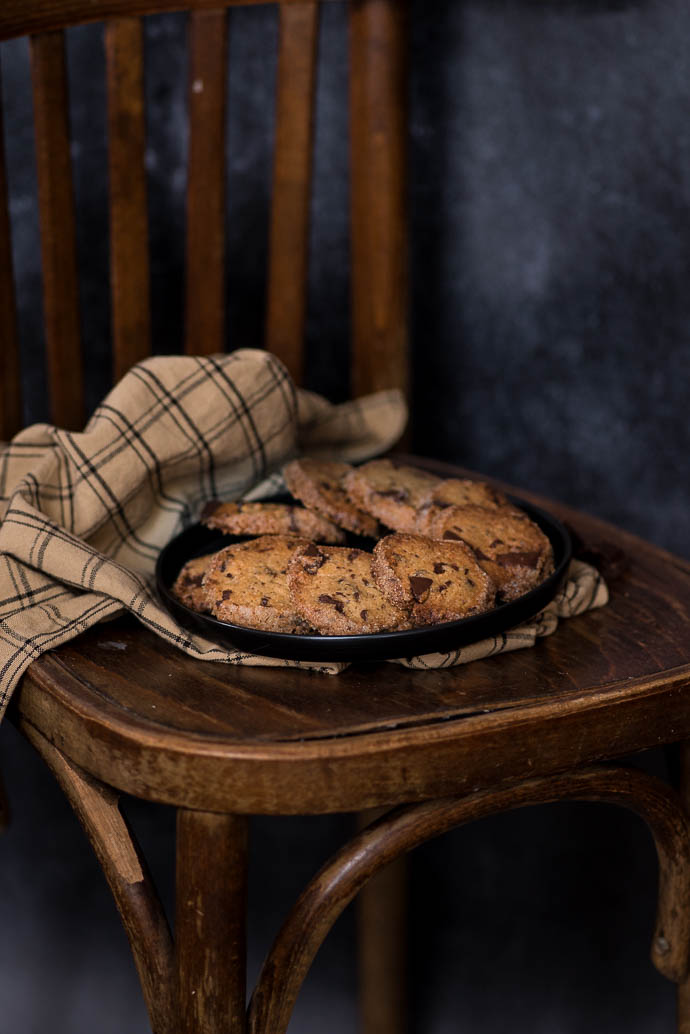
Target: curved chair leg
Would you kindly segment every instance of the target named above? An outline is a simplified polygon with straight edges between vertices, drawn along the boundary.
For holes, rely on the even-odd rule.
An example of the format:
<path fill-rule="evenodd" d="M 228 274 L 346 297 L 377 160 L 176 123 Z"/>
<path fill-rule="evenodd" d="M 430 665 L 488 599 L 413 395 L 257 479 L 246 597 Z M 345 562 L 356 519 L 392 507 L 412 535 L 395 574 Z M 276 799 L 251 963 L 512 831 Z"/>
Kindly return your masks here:
<path fill-rule="evenodd" d="M 673 753 L 673 759 L 680 797 L 685 808 L 686 814 L 690 815 L 690 740 L 677 745 Z M 690 976 L 678 983 L 677 994 L 677 1034 L 690 1034 Z M 671 752 L 671 748 L 667 748 L 667 754 Z"/>
<path fill-rule="evenodd" d="M 119 809 L 117 795 L 109 788 L 99 783 L 74 765 L 34 728 L 25 721 L 20 728 L 55 776 L 85 831 L 101 865 L 121 916 L 130 944 L 149 1014 L 153 1034 L 177 1034 L 173 993 L 174 985 L 173 952 L 170 930 L 161 903 L 131 831 Z"/>
<path fill-rule="evenodd" d="M 327 863 L 305 889 L 275 940 L 256 985 L 249 1011 L 249 1034 L 285 1034 L 295 1001 L 314 956 L 335 920 L 366 882 L 395 858 L 434 837 L 468 821 L 518 807 L 568 799 L 612 803 L 630 809 L 646 821 L 655 839 L 660 868 L 658 915 L 652 946 L 652 961 L 663 974 L 678 983 L 687 975 L 690 941 L 690 827 L 677 795 L 664 783 L 637 770 L 599 767 L 560 776 L 537 779 L 504 789 L 398 808 L 359 834 Z"/>

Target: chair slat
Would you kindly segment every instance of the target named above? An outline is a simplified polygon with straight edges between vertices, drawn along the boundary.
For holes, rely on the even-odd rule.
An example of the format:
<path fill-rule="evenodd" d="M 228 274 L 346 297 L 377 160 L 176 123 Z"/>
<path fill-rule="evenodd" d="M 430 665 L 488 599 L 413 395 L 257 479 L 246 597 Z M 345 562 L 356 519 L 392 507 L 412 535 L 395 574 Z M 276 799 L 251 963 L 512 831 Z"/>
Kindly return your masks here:
<path fill-rule="evenodd" d="M 56 31 L 31 37 L 31 49 L 39 210 L 41 233 L 45 337 L 52 421 L 61 427 L 76 428 L 82 426 L 84 412 L 75 234 L 74 203 L 69 141 L 68 97 L 63 34 Z"/>
<path fill-rule="evenodd" d="M 407 248 L 405 210 L 406 111 L 401 99 L 405 97 L 406 35 L 406 5 L 403 0 L 354 0 L 350 9 L 351 220 L 352 252 L 353 392 L 359 394 L 395 386 L 407 392 L 409 383 L 407 269 Z"/>
<path fill-rule="evenodd" d="M 108 22 L 105 29 L 107 76 L 109 158 L 110 242 L 113 356 L 113 372 L 116 380 L 122 377 L 132 365 L 150 353 L 149 254 L 145 150 L 143 25 L 138 18 L 121 18 Z"/>
<path fill-rule="evenodd" d="M 21 427 L 21 397 L 12 258 L 4 146 L 2 107 L 0 102 L 0 440 L 9 440 Z"/>
<path fill-rule="evenodd" d="M 303 343 L 306 304 L 310 193 L 313 137 L 314 94 L 319 8 L 316 1 L 280 6 L 280 44 L 277 85 L 276 129 L 270 238 L 266 346 L 283 360 L 297 383 L 303 380 Z"/>
<path fill-rule="evenodd" d="M 225 131 L 227 50 L 227 11 L 196 11 L 191 14 L 189 27 L 190 69 L 189 119 L 190 133 L 187 195 L 187 243 L 185 348 L 190 354 L 209 354 L 224 350 L 225 284 Z"/>

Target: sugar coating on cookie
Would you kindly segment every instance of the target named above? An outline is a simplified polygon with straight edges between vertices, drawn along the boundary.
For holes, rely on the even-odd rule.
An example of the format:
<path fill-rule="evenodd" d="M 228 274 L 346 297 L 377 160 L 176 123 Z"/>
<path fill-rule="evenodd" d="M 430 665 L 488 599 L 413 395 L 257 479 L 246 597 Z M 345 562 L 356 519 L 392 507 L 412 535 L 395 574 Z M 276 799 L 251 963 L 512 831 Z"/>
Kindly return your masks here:
<path fill-rule="evenodd" d="M 360 535 L 375 537 L 379 534 L 379 525 L 376 519 L 359 508 L 349 499 L 342 481 L 354 469 L 351 465 L 340 462 L 305 458 L 292 461 L 285 466 L 282 471 L 288 490 L 308 508 L 331 520 L 338 526 Z"/>
<path fill-rule="evenodd" d="M 484 612 L 494 605 L 496 589 L 491 578 L 478 562 L 471 548 L 462 542 L 435 541 L 423 536 L 403 533 L 390 535 L 380 540 L 374 550 L 373 572 L 379 586 L 389 598 L 399 605 L 410 607 L 416 626 L 458 620 Z"/>
<path fill-rule="evenodd" d="M 411 466 L 396 464 L 386 459 L 371 461 L 355 469 L 345 477 L 344 482 L 348 495 L 355 505 L 378 519 L 388 527 L 403 532 L 415 532 L 418 511 L 429 494 L 440 480 L 435 476 Z"/>
<path fill-rule="evenodd" d="M 288 566 L 288 583 L 294 607 L 305 620 L 323 634 L 340 635 L 367 634 L 410 627 L 408 608 L 398 605 L 387 598 L 377 585 L 372 569 L 372 555 L 361 550 L 310 544 L 295 552 Z"/>
<path fill-rule="evenodd" d="M 526 514 L 491 510 L 475 506 L 447 507 L 431 521 L 429 533 L 433 538 L 445 541 L 464 541 L 472 547 L 480 563 L 496 583 L 500 600 L 513 600 L 540 584 L 553 570 L 553 551 L 549 540 L 540 529 Z"/>
<path fill-rule="evenodd" d="M 295 536 L 269 535 L 229 546 L 214 555 L 203 580 L 203 590 L 208 608 L 216 618 L 235 624 L 270 631 L 290 633 L 304 633 L 310 630 L 292 603 L 287 581 L 288 562 L 296 550 L 309 545 L 308 540 Z"/>
<path fill-rule="evenodd" d="M 213 553 L 200 557 L 191 559 L 183 566 L 171 588 L 172 595 L 186 606 L 195 611 L 208 613 L 210 609 L 207 604 L 203 587 L 203 578 L 213 557 Z"/>
<path fill-rule="evenodd" d="M 201 523 L 210 528 L 234 535 L 297 535 L 311 540 L 337 544 L 345 541 L 345 535 L 332 521 L 301 506 L 277 503 L 247 502 L 222 502 L 218 500 L 212 500 L 205 504 L 200 516 Z"/>

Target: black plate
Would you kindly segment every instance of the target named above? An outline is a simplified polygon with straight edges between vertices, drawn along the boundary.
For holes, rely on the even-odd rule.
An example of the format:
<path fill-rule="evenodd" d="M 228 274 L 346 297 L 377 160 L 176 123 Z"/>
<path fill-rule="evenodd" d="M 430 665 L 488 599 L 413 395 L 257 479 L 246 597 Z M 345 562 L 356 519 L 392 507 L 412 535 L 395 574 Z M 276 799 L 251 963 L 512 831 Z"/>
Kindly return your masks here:
<path fill-rule="evenodd" d="M 515 601 L 503 604 L 486 613 L 456 621 L 405 631 L 343 636 L 307 635 L 275 633 L 231 624 L 192 610 L 182 604 L 171 594 L 170 589 L 183 565 L 191 558 L 215 551 L 246 537 L 229 536 L 196 524 L 176 536 L 161 552 L 156 567 L 157 585 L 164 604 L 183 627 L 221 645 L 257 654 L 291 660 L 317 661 L 375 661 L 451 650 L 503 632 L 535 615 L 553 598 L 567 570 L 572 551 L 570 537 L 564 525 L 552 515 L 513 497 L 512 502 L 527 513 L 549 538 L 554 552 L 555 570 L 544 582 Z M 352 536 L 350 541 L 361 548 L 371 547 L 371 541 Z"/>

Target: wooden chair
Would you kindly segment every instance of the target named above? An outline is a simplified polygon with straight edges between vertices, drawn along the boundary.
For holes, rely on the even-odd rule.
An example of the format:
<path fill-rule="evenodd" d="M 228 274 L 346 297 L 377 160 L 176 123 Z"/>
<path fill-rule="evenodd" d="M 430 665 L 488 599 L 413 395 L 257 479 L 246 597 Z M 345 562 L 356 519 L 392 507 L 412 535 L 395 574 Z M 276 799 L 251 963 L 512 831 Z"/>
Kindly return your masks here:
<path fill-rule="evenodd" d="M 235 668 L 196 663 L 125 618 L 96 629 L 34 662 L 13 702 L 12 717 L 50 767 L 89 835 L 125 923 L 155 1034 L 282 1033 L 313 956 L 337 915 L 376 873 L 416 845 L 472 818 L 541 802 L 570 799 L 613 802 L 642 815 L 654 835 L 660 862 L 659 912 L 651 951 L 654 964 L 679 986 L 678 1031 L 690 1033 L 689 928 L 688 748 L 683 744 L 680 793 L 636 770 L 600 764 L 661 743 L 680 743 L 690 736 L 690 565 L 592 518 L 537 499 L 570 524 L 590 552 L 626 557 L 607 607 L 563 623 L 556 634 L 531 650 L 476 662 L 466 668 L 418 672 L 385 665 L 350 669 L 336 678 L 280 669 Z M 4 0 L 0 14 L 0 38 L 31 35 L 48 366 L 55 423 L 78 426 L 83 416 L 74 231 L 62 29 L 86 20 L 105 20 L 107 68 L 114 377 L 148 352 L 150 337 L 144 152 L 142 15 L 178 7 L 176 0 Z M 397 0 L 350 0 L 353 365 L 355 393 L 407 383 L 404 139 L 404 8 Z M 280 44 L 266 342 L 301 379 L 316 40 L 320 4 L 314 0 L 280 2 Z M 224 346 L 223 144 L 227 9 L 197 0 L 190 16 L 190 138 L 187 207 L 187 347 L 217 351 Z M 245 1010 L 245 916 L 247 815 L 313 813 L 383 809 L 309 884 L 280 931 Z M 117 806 L 121 791 L 177 807 L 177 898 L 174 942 L 147 868 Z M 401 1034 L 405 1013 L 394 977 L 398 893 L 390 886 L 368 909 L 384 909 L 364 939 L 365 1028 L 368 1034 Z M 20 424 L 16 339 L 4 165 L 0 155 L 0 433 L 7 438 Z M 127 648 L 106 654 L 98 644 L 117 638 Z M 454 469 L 427 461 L 429 468 L 449 475 Z"/>

